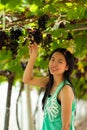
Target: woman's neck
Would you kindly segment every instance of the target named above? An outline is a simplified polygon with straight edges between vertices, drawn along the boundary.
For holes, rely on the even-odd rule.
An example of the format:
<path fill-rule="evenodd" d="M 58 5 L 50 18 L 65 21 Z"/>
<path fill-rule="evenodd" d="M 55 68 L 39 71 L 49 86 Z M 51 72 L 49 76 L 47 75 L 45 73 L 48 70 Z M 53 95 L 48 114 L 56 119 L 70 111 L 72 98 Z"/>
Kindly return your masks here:
<path fill-rule="evenodd" d="M 53 75 L 54 80 L 54 84 L 57 85 L 61 83 L 64 79 L 63 76 L 59 76 L 55 75 L 54 77 Z"/>

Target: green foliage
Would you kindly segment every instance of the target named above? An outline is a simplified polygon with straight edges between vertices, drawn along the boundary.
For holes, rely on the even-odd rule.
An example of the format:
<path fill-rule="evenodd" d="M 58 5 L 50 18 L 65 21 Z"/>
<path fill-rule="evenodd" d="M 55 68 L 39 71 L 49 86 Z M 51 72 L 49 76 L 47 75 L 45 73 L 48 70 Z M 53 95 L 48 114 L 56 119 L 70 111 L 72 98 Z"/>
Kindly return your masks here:
<path fill-rule="evenodd" d="M 22 0 L 14 0 L 16 1 L 12 0 L 9 0 L 9 2 L 7 2 L 7 8 L 14 9 L 15 9 L 16 6 L 20 5 L 21 1 Z"/>
<path fill-rule="evenodd" d="M 1 22 L 0 29 L 1 31 L 5 31 L 6 33 L 5 37 L 1 34 L 0 41 L 0 70 L 9 70 L 15 73 L 15 81 L 18 80 L 22 81 L 23 72 L 26 64 L 29 58 L 28 47 L 31 41 L 30 42 L 29 35 L 29 30 L 30 28 L 32 33 L 35 37 L 35 29 L 40 31 L 42 35 L 42 42 L 39 38 L 40 44 L 39 55 L 35 64 L 35 74 L 37 75 L 41 75 L 38 73 L 42 70 L 46 73 L 48 68 L 48 64 L 49 56 L 51 51 L 58 47 L 64 47 L 71 51 L 75 56 L 78 60 L 77 64 L 72 76 L 73 78 L 73 82 L 74 84 L 77 97 L 80 98 L 87 99 L 87 93 L 86 95 L 87 88 L 86 83 L 87 85 L 87 79 L 86 81 L 87 76 L 86 72 L 87 60 L 87 11 L 87 0 L 84 0 L 71 2 L 60 0 L 62 1 L 54 0 L 1 0 L 0 7 L 0 18 Z M 16 27 L 20 28 L 21 26 L 22 32 L 17 35 L 16 31 Z M 2 30 L 4 22 L 6 22 L 5 25 L 5 30 Z M 12 36 L 10 31 L 13 27 L 14 28 L 12 32 L 13 32 Z M 6 16 L 3 16 L 3 10 L 5 15 Z M 6 21 L 4 21 L 4 17 L 5 18 Z"/>
<path fill-rule="evenodd" d="M 1 0 L 1 4 L 5 5 L 5 4 L 9 3 L 10 0 Z"/>
<path fill-rule="evenodd" d="M 0 4 L 5 5 L 4 6 L 4 8 L 10 9 L 8 8 L 13 9 L 23 1 L 21 0 L 14 0 L 16 1 L 12 0 L 1 0 L 1 3 Z M 2 5 L 0 5 L 0 6 L 1 6 Z"/>
<path fill-rule="evenodd" d="M 83 59 L 86 55 L 87 53 L 87 39 L 86 41 L 87 37 L 87 34 L 85 33 L 82 34 L 81 32 L 80 34 L 75 36 L 75 40 L 76 48 L 76 56 Z"/>

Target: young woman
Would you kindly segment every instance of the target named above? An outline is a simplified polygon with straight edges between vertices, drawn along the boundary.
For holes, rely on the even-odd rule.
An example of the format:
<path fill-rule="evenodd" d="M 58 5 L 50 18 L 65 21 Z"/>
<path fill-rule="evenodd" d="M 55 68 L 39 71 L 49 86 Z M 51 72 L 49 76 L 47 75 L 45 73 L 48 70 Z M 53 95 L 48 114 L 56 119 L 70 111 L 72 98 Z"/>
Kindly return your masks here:
<path fill-rule="evenodd" d="M 49 76 L 47 77 L 34 77 L 32 73 L 35 61 L 37 57 L 38 53 L 38 45 L 36 44 L 32 44 L 34 45 L 30 45 L 29 49 L 30 57 L 29 61 L 24 72 L 23 78 L 23 82 L 27 84 L 34 85 L 46 88 L 44 96 L 42 101 L 44 113 L 43 123 L 42 130 L 74 130 L 74 115 L 76 107 L 75 99 L 74 94 L 72 87 L 72 83 L 70 81 L 70 76 L 72 72 L 74 65 L 74 60 L 73 56 L 70 52 L 63 48 L 58 48 L 52 52 L 49 58 L 49 66 L 48 64 Z"/>

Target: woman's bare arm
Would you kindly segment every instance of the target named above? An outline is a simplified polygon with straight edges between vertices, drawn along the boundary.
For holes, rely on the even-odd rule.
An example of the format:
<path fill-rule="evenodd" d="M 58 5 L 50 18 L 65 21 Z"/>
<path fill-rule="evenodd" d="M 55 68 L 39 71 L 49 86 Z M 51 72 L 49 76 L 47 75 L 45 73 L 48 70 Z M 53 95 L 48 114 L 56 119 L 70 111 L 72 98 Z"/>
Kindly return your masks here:
<path fill-rule="evenodd" d="M 74 97 L 74 95 L 71 87 L 67 85 L 65 85 L 61 91 L 60 94 L 61 92 L 61 100 L 62 114 L 62 130 L 70 130 L 70 124 L 72 113 L 72 104 Z"/>
<path fill-rule="evenodd" d="M 38 86 L 42 87 L 46 86 L 46 85 L 48 81 L 48 77 L 33 77 L 33 70 L 34 66 L 38 53 L 38 45 L 36 44 L 32 44 L 34 45 L 30 45 L 29 48 L 30 58 L 24 72 L 23 78 L 23 82 L 27 84 Z"/>

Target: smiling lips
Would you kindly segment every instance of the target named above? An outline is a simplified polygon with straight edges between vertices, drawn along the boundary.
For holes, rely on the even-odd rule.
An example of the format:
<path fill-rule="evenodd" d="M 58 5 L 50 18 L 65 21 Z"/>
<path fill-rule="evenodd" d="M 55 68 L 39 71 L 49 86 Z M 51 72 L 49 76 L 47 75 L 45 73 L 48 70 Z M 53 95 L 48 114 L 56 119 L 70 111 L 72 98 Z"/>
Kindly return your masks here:
<path fill-rule="evenodd" d="M 52 70 L 50 71 L 57 71 L 58 69 L 53 67 L 49 68 Z"/>

